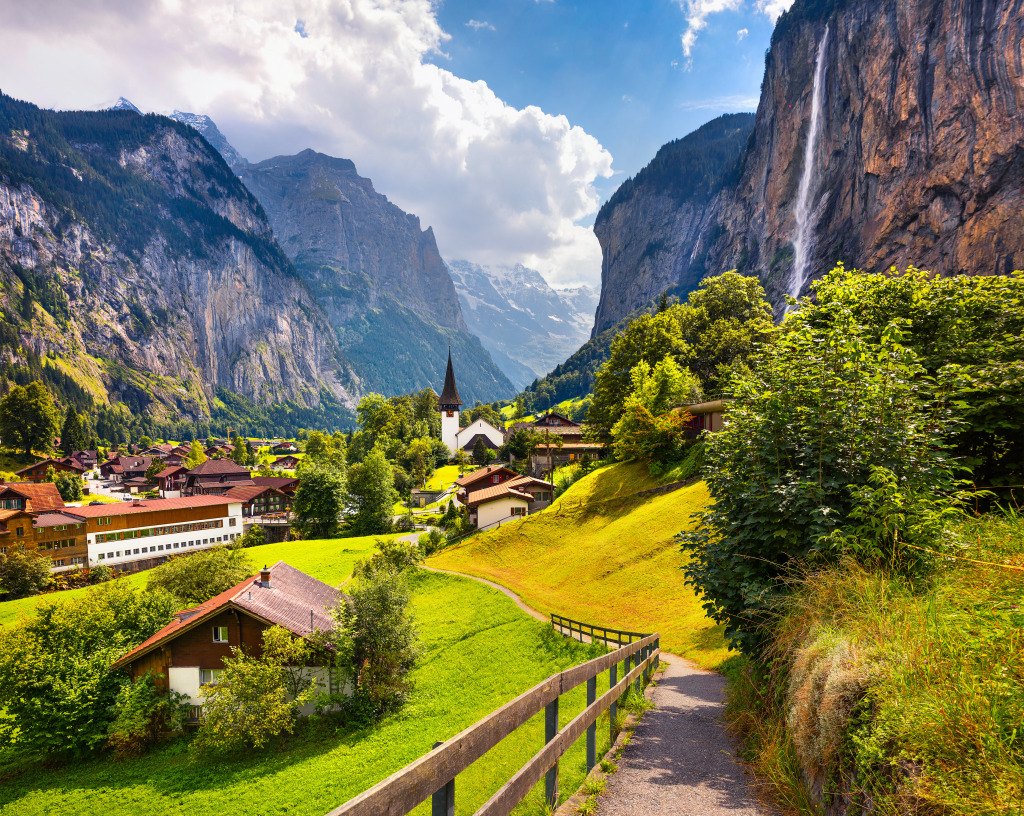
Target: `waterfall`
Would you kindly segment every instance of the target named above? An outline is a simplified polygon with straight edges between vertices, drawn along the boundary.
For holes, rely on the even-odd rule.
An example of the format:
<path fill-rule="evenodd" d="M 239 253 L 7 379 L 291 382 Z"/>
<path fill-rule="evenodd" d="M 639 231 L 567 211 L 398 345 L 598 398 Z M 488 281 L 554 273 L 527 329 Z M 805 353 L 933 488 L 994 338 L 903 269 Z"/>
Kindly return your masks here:
<path fill-rule="evenodd" d="M 811 196 L 813 189 L 816 149 L 821 129 L 821 113 L 824 91 L 825 52 L 830 28 L 827 24 L 818 47 L 813 81 L 811 117 L 804 155 L 803 167 L 794 214 L 796 232 L 793 239 L 794 259 L 788 294 L 798 298 L 806 282 L 808 260 L 813 244 L 813 211 L 811 205 Z"/>

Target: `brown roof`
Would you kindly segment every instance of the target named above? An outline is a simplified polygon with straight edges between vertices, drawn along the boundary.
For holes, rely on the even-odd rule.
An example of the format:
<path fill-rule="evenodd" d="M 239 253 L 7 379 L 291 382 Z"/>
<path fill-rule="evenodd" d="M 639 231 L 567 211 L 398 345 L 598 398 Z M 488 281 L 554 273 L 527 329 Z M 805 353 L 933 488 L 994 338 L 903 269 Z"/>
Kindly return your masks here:
<path fill-rule="evenodd" d="M 156 478 L 165 478 L 180 472 L 188 472 L 183 466 L 171 466 L 166 468 L 157 474 L 156 473 Z"/>
<path fill-rule="evenodd" d="M 297 485 L 301 480 L 297 477 L 279 477 L 253 476 L 252 481 L 257 485 L 271 486 L 280 490 L 285 490 L 293 485 Z"/>
<path fill-rule="evenodd" d="M 233 461 L 229 459 L 220 460 L 208 459 L 189 471 L 189 476 L 216 476 L 220 475 L 242 473 L 249 474 L 249 470 L 237 464 Z"/>
<path fill-rule="evenodd" d="M 487 502 L 501 498 L 510 497 L 520 498 L 529 501 L 533 500 L 532 495 L 515 489 L 508 482 L 504 482 L 469 494 L 466 502 L 467 506 L 472 506 Z"/>
<path fill-rule="evenodd" d="M 225 505 L 238 502 L 221 496 L 195 496 L 189 497 L 162 499 L 154 499 L 143 501 L 138 504 L 130 502 L 68 508 L 64 511 L 80 518 L 91 518 L 175 509 L 186 509 L 216 505 Z"/>
<path fill-rule="evenodd" d="M 280 560 L 271 569 L 270 587 L 264 587 L 256 574 L 197 607 L 177 613 L 173 621 L 113 664 L 112 669 L 121 668 L 158 645 L 181 634 L 228 607 L 234 607 L 271 624 L 282 626 L 297 635 L 305 637 L 315 630 L 324 631 L 333 629 L 335 624 L 329 612 L 345 597 L 342 592 L 288 565 Z"/>
<path fill-rule="evenodd" d="M 50 527 L 62 525 L 81 524 L 82 520 L 66 513 L 57 512 L 53 513 L 45 513 L 36 518 L 33 523 L 35 527 Z"/>
<path fill-rule="evenodd" d="M 11 489 L 27 499 L 27 509 L 33 512 L 43 512 L 64 507 L 65 504 L 54 484 L 50 483 L 43 483 L 39 484 L 14 482 L 0 485 L 0 493 L 7 489 Z"/>
<path fill-rule="evenodd" d="M 464 475 L 454 482 L 461 487 L 467 487 L 491 475 L 498 473 L 503 473 L 507 474 L 509 478 L 514 478 L 519 475 L 514 471 L 506 467 L 495 465 L 483 467 Z"/>
<path fill-rule="evenodd" d="M 251 486 L 255 484 L 251 479 L 239 480 L 227 480 L 223 481 L 214 479 L 208 480 L 201 480 L 195 480 L 194 485 L 200 489 L 221 488 L 227 490 L 234 487 L 245 486 Z"/>
<path fill-rule="evenodd" d="M 267 485 L 239 485 L 232 488 L 225 492 L 224 496 L 244 502 L 248 502 L 260 495 L 267 492 L 276 493 L 282 495 L 284 494 L 275 487 Z"/>
<path fill-rule="evenodd" d="M 86 470 L 85 466 L 76 460 L 68 458 L 60 459 L 56 459 L 49 457 L 19 470 L 14 473 L 20 475 L 37 469 L 41 467 L 46 467 L 60 465 L 82 471 Z"/>
<path fill-rule="evenodd" d="M 453 406 L 460 406 L 462 402 L 458 393 L 452 366 L 450 347 L 449 349 L 447 367 L 443 389 L 438 401 L 441 407 L 452 405 Z"/>

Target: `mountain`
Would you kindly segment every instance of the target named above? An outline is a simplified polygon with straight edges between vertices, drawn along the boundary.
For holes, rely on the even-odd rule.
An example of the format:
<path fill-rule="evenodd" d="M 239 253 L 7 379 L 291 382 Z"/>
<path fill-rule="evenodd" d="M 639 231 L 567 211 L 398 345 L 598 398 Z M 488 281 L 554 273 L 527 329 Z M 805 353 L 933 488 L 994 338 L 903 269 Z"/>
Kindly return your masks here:
<path fill-rule="evenodd" d="M 429 386 L 438 388 L 443 380 L 449 345 L 458 371 L 460 392 L 470 405 L 476 400 L 488 402 L 515 394 L 515 389 L 467 327 L 453 283 L 430 228 L 422 230 L 418 218 L 401 210 L 373 188 L 371 180 L 359 176 L 353 162 L 306 150 L 294 156 L 282 156 L 234 168 L 265 209 L 278 242 L 325 310 L 339 345 L 360 376 L 366 389 L 394 395 Z"/>
<path fill-rule="evenodd" d="M 142 113 L 132 102 L 123 97 L 119 97 L 117 101 L 104 109 L 109 110 L 126 110 L 141 115 Z"/>
<path fill-rule="evenodd" d="M 797 0 L 779 20 L 768 52 L 761 96 L 752 133 L 740 150 L 736 171 L 721 174 L 719 189 L 675 204 L 651 180 L 637 177 L 631 196 L 609 201 L 594 227 L 606 256 L 596 333 L 668 288 L 684 296 L 703 274 L 733 269 L 759 276 L 780 316 L 786 294 L 807 293 L 810 282 L 828 272 L 836 262 L 880 272 L 913 264 L 940 274 L 998 274 L 1024 267 L 1024 70 L 1018 51 L 1024 8 L 1021 2 L 962 3 L 951 0 Z M 655 265 L 646 258 L 665 256 Z"/>
<path fill-rule="evenodd" d="M 486 267 L 455 259 L 448 264 L 467 324 L 511 381 L 521 389 L 538 377 L 544 375 L 578 348 L 589 336 L 598 294 L 588 286 L 560 290 L 553 289 L 538 272 L 522 265 Z"/>
<path fill-rule="evenodd" d="M 285 405 L 335 425 L 348 423 L 359 383 L 339 351 L 325 314 L 275 241 L 264 211 L 215 150 L 192 129 L 165 117 L 120 110 L 54 113 L 0 94 L 0 358 L 3 378 L 14 378 L 27 356 L 40 361 L 43 369 L 71 379 L 100 403 L 123 403 L 158 420 L 203 419 L 239 400 L 260 406 Z"/>
<path fill-rule="evenodd" d="M 247 161 L 228 141 L 209 116 L 175 110 L 169 117 L 196 130 L 220 153 L 231 168 L 236 170 L 247 165 Z"/>

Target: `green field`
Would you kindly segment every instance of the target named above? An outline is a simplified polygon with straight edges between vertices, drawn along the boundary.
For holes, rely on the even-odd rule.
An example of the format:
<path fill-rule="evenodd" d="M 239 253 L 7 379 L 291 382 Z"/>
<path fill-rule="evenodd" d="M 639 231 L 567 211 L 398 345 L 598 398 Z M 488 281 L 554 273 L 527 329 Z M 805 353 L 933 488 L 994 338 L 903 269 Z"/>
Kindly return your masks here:
<path fill-rule="evenodd" d="M 436 469 L 426 482 L 425 489 L 432 490 L 439 490 L 452 484 L 459 476 L 459 465 L 445 465 Z"/>
<path fill-rule="evenodd" d="M 488 578 L 517 592 L 526 603 L 543 612 L 554 612 L 585 621 L 625 629 L 662 633 L 662 648 L 682 655 L 709 669 L 718 666 L 728 654 L 721 628 L 707 619 L 693 590 L 685 585 L 682 568 L 687 561 L 672 537 L 692 524 L 691 515 L 709 499 L 703 482 L 665 494 L 636 498 L 623 498 L 657 484 L 644 464 L 620 464 L 601 469 L 580 480 L 549 508 L 540 513 L 474 537 L 431 558 L 427 565 Z"/>

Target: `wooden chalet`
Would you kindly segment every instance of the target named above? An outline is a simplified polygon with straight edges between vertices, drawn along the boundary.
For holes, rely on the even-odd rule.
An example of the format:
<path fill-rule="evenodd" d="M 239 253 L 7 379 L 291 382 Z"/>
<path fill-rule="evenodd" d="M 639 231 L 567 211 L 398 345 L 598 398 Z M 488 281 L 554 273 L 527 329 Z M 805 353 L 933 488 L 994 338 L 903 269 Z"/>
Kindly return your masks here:
<path fill-rule="evenodd" d="M 15 474 L 21 480 L 29 482 L 42 483 L 46 481 L 48 469 L 52 467 L 55 472 L 69 472 L 81 476 L 89 469 L 80 462 L 72 457 L 64 457 L 59 459 L 53 458 L 47 458 L 19 470 Z"/>
<path fill-rule="evenodd" d="M 290 441 L 283 441 L 274 445 L 271 451 L 276 454 L 284 454 L 297 453 L 299 450 L 298 446 L 294 443 Z"/>
<path fill-rule="evenodd" d="M 550 412 L 529 423 L 517 423 L 509 429 L 510 433 L 523 428 L 531 430 L 545 437 L 545 441 L 538 445 L 531 457 L 529 471 L 535 475 L 550 474 L 558 467 L 586 459 L 595 460 L 605 455 L 605 446 L 600 441 L 584 441 L 585 426 L 558 413 Z M 561 446 L 557 443 L 556 438 L 561 440 Z"/>
<path fill-rule="evenodd" d="M 180 465 L 169 466 L 156 475 L 157 484 L 160 492 L 161 498 L 175 498 L 180 496 L 185 484 L 186 478 L 188 471 L 184 466 Z"/>
<path fill-rule="evenodd" d="M 480 468 L 462 476 L 455 480 L 456 492 L 459 498 L 464 504 L 469 493 L 499 484 L 503 482 L 521 476 L 517 472 L 506 467 L 498 465 L 491 465 Z"/>
<path fill-rule="evenodd" d="M 253 484 L 273 487 L 279 490 L 290 498 L 294 498 L 297 489 L 301 481 L 299 477 L 257 476 L 252 476 Z"/>
<path fill-rule="evenodd" d="M 278 458 L 272 463 L 272 467 L 288 470 L 293 470 L 297 468 L 301 460 L 295 456 L 291 455 L 287 455 Z"/>
<path fill-rule="evenodd" d="M 481 481 L 479 489 L 471 490 L 464 500 L 470 514 L 470 521 L 482 530 L 489 529 L 548 507 L 553 498 L 554 484 L 528 476 L 517 475 L 513 478 L 506 479 L 492 486 Z"/>
<path fill-rule="evenodd" d="M 161 691 L 171 690 L 188 696 L 193 706 L 202 706 L 204 686 L 216 683 L 223 668 L 223 659 L 231 656 L 232 647 L 243 647 L 248 655 L 261 655 L 263 631 L 272 626 L 282 626 L 296 637 L 308 637 L 317 631 L 330 631 L 335 627 L 332 610 L 347 599 L 342 592 L 280 561 L 202 604 L 177 613 L 168 625 L 112 664 L 111 670 L 124 670 L 135 679 L 151 671 Z M 336 691 L 326 669 L 314 664 L 306 667 L 317 683 L 326 690 Z"/>
<path fill-rule="evenodd" d="M 221 495 L 229 489 L 240 484 L 254 485 L 249 470 L 228 459 L 209 459 L 187 472 L 182 494 L 187 496 L 198 495 Z"/>
<path fill-rule="evenodd" d="M 230 488 L 223 494 L 225 498 L 241 501 L 243 516 L 247 517 L 282 514 L 290 513 L 293 499 L 277 488 L 270 485 L 256 485 L 241 485 Z"/>

